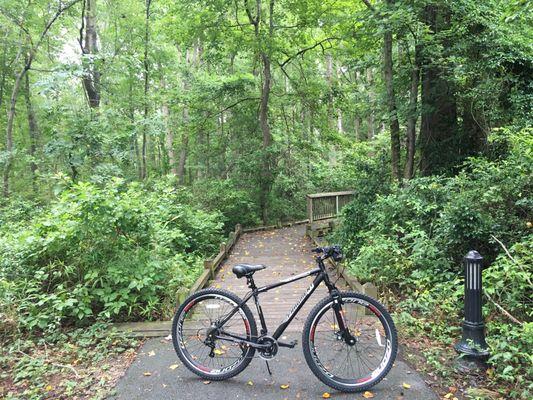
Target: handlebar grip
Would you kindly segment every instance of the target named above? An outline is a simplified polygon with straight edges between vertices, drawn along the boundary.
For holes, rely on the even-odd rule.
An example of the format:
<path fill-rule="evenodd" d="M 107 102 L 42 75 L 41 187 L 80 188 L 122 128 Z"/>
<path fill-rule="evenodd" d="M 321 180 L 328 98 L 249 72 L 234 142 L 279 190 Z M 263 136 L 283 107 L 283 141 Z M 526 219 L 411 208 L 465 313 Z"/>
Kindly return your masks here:
<path fill-rule="evenodd" d="M 332 245 L 334 246 L 319 247 L 312 249 L 312 252 L 319 253 L 323 253 L 325 258 L 334 257 L 332 258 L 336 261 L 341 261 L 343 257 L 341 248 L 337 245 Z"/>

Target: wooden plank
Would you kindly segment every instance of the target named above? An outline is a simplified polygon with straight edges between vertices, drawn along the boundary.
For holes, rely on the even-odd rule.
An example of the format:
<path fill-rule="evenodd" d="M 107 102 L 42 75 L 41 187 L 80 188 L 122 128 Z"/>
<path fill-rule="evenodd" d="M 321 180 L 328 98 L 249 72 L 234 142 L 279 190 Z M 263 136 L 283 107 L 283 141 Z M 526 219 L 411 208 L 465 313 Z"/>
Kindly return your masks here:
<path fill-rule="evenodd" d="M 212 272 L 208 269 L 203 272 L 192 287 L 190 288 L 189 293 L 192 294 L 199 290 L 203 288 L 204 286 L 209 280 L 211 273 Z"/>
<path fill-rule="evenodd" d="M 148 322 L 136 322 L 120 323 L 112 324 L 113 329 L 114 327 L 117 331 L 122 332 L 128 337 L 162 337 L 167 336 L 170 334 L 172 322 L 170 321 L 152 321 Z"/>
<path fill-rule="evenodd" d="M 351 195 L 355 194 L 355 193 L 354 189 L 349 191 L 333 192 L 317 193 L 311 194 L 307 194 L 307 197 L 312 198 L 331 197 L 340 196 Z"/>

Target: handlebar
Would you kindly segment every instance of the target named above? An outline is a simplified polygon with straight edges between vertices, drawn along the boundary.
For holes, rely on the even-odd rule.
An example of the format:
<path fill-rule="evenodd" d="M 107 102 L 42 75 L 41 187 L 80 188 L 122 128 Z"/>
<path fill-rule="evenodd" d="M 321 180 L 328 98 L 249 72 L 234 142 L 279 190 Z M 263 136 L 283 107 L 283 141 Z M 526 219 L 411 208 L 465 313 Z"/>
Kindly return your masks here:
<path fill-rule="evenodd" d="M 322 259 L 326 259 L 330 257 L 331 257 L 337 262 L 341 261 L 343 258 L 342 250 L 340 246 L 338 245 L 331 245 L 333 246 L 319 247 L 312 249 L 312 252 L 319 253 L 317 254 L 322 254 Z"/>

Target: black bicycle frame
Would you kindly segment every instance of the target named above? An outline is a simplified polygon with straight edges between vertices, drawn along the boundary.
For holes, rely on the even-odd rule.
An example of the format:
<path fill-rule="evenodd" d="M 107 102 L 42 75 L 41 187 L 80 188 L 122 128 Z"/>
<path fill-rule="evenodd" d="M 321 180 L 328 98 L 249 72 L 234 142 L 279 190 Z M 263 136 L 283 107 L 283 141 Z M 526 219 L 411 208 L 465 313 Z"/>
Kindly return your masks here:
<path fill-rule="evenodd" d="M 217 324 L 218 329 L 223 328 L 223 325 L 232 318 L 241 306 L 245 304 L 253 297 L 261 323 L 261 334 L 264 335 L 268 332 L 262 309 L 259 302 L 258 295 L 273 289 L 305 278 L 316 274 L 316 277 L 300 299 L 293 307 L 283 322 L 277 328 L 272 336 L 274 339 L 278 340 L 297 314 L 319 285 L 324 281 L 332 297 L 337 300 L 334 305 L 334 309 L 339 323 L 339 327 L 342 332 L 346 329 L 342 315 L 340 303 L 338 300 L 340 296 L 336 287 L 330 280 L 328 275 L 322 258 L 317 259 L 319 267 L 310 271 L 285 279 L 279 282 L 261 287 L 256 287 L 252 277 L 248 278 L 248 283 L 251 290 L 238 305 L 233 308 L 228 315 Z M 231 335 L 231 337 L 238 339 L 242 339 L 247 342 L 245 339 Z M 218 339 L 224 339 L 222 336 Z"/>

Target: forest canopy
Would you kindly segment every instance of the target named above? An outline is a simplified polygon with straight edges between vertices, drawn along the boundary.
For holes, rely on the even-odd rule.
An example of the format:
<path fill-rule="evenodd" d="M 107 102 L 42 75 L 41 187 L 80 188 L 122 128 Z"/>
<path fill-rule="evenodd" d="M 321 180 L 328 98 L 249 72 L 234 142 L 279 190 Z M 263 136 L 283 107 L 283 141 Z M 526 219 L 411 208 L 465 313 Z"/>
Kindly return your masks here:
<path fill-rule="evenodd" d="M 305 219 L 306 193 L 354 189 L 354 200 L 346 207 L 334 236 L 347 250 L 347 270 L 361 281 L 373 281 L 395 306 L 396 317 L 406 335 L 415 335 L 413 327 L 421 328 L 433 341 L 449 345 L 458 334 L 458 314 L 462 307 L 460 261 L 465 252 L 476 247 L 486 259 L 489 302 L 485 304 L 495 390 L 503 396 L 528 398 L 531 394 L 531 289 L 532 181 L 533 5 L 527 0 L 319 0 L 1 0 L 0 5 L 0 170 L 2 174 L 0 205 L 0 341 L 11 342 L 37 334 L 54 335 L 94 323 L 168 318 L 178 288 L 189 288 L 202 270 L 202 260 L 214 255 L 222 237 L 239 224 L 249 227 Z M 28 359 L 8 359 L 10 364 L 23 371 Z"/>

